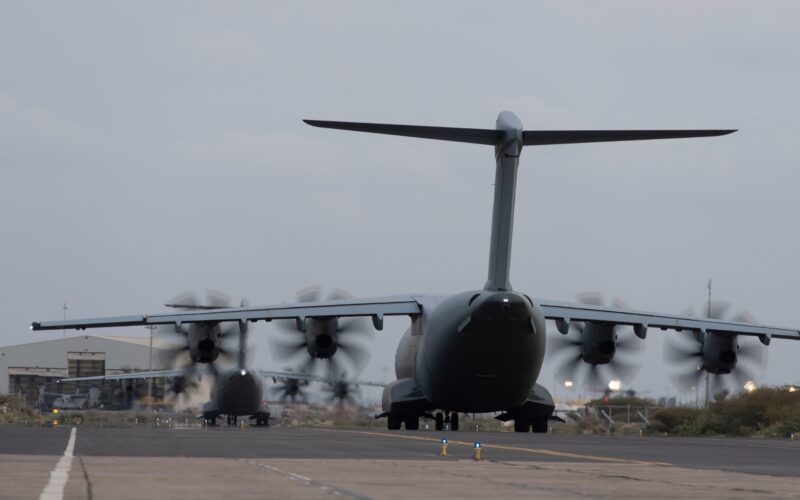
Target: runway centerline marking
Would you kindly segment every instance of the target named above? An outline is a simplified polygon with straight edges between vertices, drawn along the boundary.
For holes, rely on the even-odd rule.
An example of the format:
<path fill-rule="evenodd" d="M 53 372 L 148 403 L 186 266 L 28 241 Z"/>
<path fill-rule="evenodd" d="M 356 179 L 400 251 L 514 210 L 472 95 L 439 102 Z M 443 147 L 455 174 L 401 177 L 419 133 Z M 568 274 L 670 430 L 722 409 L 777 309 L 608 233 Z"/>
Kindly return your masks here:
<path fill-rule="evenodd" d="M 673 464 L 664 462 L 637 460 L 593 455 L 534 448 L 529 448 L 505 445 L 493 444 L 488 444 L 482 441 L 480 446 L 484 449 L 497 449 L 509 451 L 515 451 L 564 458 L 568 458 L 597 461 L 601 462 L 622 463 L 642 465 L 673 466 Z M 439 443 L 441 441 L 437 438 L 432 438 L 395 434 L 387 434 L 367 431 L 345 430 L 321 429 L 316 430 L 327 432 L 344 432 L 367 435 L 423 441 Z M 452 440 L 448 438 L 448 444 L 455 444 L 464 445 L 472 447 L 474 443 L 456 440 Z"/>
<path fill-rule="evenodd" d="M 64 488 L 68 479 L 73 457 L 77 427 L 72 427 L 68 443 L 63 455 L 53 470 L 50 474 L 50 478 L 39 497 L 39 500 L 62 500 Z"/>
<path fill-rule="evenodd" d="M 239 459 L 242 461 L 249 464 L 265 468 L 271 471 L 287 477 L 292 480 L 303 482 L 306 486 L 318 488 L 325 492 L 338 496 L 342 496 L 352 498 L 356 500 L 371 500 L 370 497 L 360 495 L 337 487 L 332 485 L 321 482 L 305 476 L 288 471 L 279 468 L 262 462 L 257 460 L 249 459 Z"/>

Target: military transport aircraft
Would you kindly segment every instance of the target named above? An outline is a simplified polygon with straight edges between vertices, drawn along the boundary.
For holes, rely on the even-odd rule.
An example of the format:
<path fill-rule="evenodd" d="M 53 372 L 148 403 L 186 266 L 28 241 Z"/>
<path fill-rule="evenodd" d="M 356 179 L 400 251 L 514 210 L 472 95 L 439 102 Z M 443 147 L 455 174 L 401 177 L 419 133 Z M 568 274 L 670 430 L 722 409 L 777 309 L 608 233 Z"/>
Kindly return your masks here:
<path fill-rule="evenodd" d="M 59 382 L 115 381 L 162 378 L 172 379 L 171 392 L 177 394 L 189 391 L 197 387 L 200 376 L 209 375 L 213 378 L 210 401 L 203 405 L 202 417 L 207 425 L 215 426 L 221 415 L 226 415 L 228 425 L 238 425 L 239 416 L 246 416 L 255 421 L 256 426 L 268 426 L 270 415 L 263 403 L 264 379 L 271 378 L 275 381 L 281 380 L 284 399 L 290 397 L 294 399 L 300 392 L 301 387 L 311 382 L 320 382 L 326 384 L 332 401 L 352 401 L 353 387 L 370 386 L 383 387 L 387 384 L 349 379 L 341 374 L 327 376 L 304 373 L 256 370 L 247 367 L 247 344 L 248 322 L 240 322 L 239 328 L 220 330 L 217 337 L 219 341 L 213 350 L 208 353 L 199 348 L 193 355 L 191 337 L 187 334 L 185 345 L 172 348 L 174 353 L 189 352 L 189 360 L 186 365 L 176 369 L 148 371 L 98 376 L 63 378 Z M 235 353 L 235 366 L 218 367 L 217 363 L 227 350 L 222 341 L 237 336 L 238 348 Z M 208 306 L 183 304 L 167 304 L 168 307 L 197 310 L 208 310 Z M 209 296 L 218 299 L 223 295 L 211 292 Z"/>
<path fill-rule="evenodd" d="M 311 126 L 393 135 L 490 145 L 495 148 L 496 164 L 488 278 L 483 288 L 445 296 L 410 295 L 376 298 L 327 300 L 284 305 L 229 308 L 77 320 L 33 322 L 33 330 L 51 330 L 144 325 L 174 325 L 179 332 L 188 324 L 187 337 L 198 354 L 213 352 L 219 342 L 220 323 L 235 322 L 245 329 L 247 322 L 295 319 L 299 335 L 304 337 L 309 356 L 326 359 L 335 355 L 340 318 L 368 316 L 376 329 L 381 330 L 385 316 L 402 315 L 410 317 L 410 325 L 396 351 L 396 379 L 383 390 L 383 406 L 389 429 L 418 428 L 419 418 L 435 410 L 437 428 L 449 421 L 452 430 L 457 430 L 459 413 L 496 412 L 501 420 L 513 419 L 517 432 L 545 432 L 554 408 L 553 399 L 544 387 L 536 383 L 545 356 L 545 320 L 554 320 L 558 331 L 566 335 L 574 322 L 583 322 L 581 360 L 590 364 L 604 364 L 615 358 L 616 325 L 631 325 L 635 334 L 644 340 L 649 328 L 689 331 L 704 339 L 699 365 L 710 373 L 726 373 L 737 364 L 738 335 L 755 336 L 766 346 L 774 338 L 800 340 L 799 329 L 777 328 L 743 323 L 551 301 L 513 290 L 510 281 L 510 264 L 517 170 L 523 146 L 716 136 L 728 134 L 734 130 L 678 130 L 538 131 L 524 130 L 520 120 L 512 112 L 500 112 L 494 130 L 306 120 Z"/>

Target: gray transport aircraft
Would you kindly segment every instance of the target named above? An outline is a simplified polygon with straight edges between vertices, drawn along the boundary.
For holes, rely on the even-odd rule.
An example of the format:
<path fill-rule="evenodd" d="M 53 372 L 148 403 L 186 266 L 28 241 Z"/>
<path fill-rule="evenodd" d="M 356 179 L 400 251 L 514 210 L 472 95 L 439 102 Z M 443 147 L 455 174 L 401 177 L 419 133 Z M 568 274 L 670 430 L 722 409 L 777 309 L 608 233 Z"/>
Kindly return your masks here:
<path fill-rule="evenodd" d="M 178 331 L 190 324 L 188 335 L 198 351 L 212 352 L 219 343 L 220 323 L 237 322 L 244 328 L 247 322 L 295 319 L 310 357 L 321 358 L 334 356 L 340 318 L 368 316 L 377 330 L 382 330 L 385 316 L 408 315 L 411 324 L 397 347 L 395 362 L 397 380 L 385 387 L 382 402 L 389 429 L 418 429 L 419 417 L 435 415 L 437 430 L 449 422 L 451 430 L 458 430 L 460 413 L 497 412 L 500 420 L 513 420 L 517 432 L 545 432 L 554 408 L 553 399 L 544 387 L 536 383 L 545 356 L 546 320 L 553 320 L 559 333 L 568 334 L 571 323 L 583 323 L 581 360 L 592 365 L 608 363 L 615 357 L 616 325 L 632 326 L 636 335 L 644 340 L 650 328 L 691 332 L 703 340 L 698 368 L 711 373 L 727 373 L 737 365 L 738 335 L 755 336 L 766 346 L 774 338 L 799 340 L 800 330 L 741 323 L 538 299 L 511 288 L 510 265 L 517 171 L 520 155 L 524 146 L 717 136 L 728 134 L 734 130 L 678 130 L 538 131 L 524 130 L 520 120 L 512 112 L 500 112 L 494 130 L 305 120 L 310 126 L 489 145 L 495 148 L 496 164 L 488 278 L 483 288 L 445 296 L 412 295 L 374 298 L 328 300 L 283 305 L 227 308 L 63 321 L 33 322 L 32 330 L 51 330 L 148 325 L 174 325 Z"/>
<path fill-rule="evenodd" d="M 120 381 L 138 379 L 169 378 L 173 380 L 172 392 L 178 393 L 186 392 L 196 385 L 199 377 L 204 374 L 213 375 L 213 384 L 211 392 L 211 400 L 203 406 L 203 418 L 208 425 L 215 425 L 221 414 L 227 415 L 229 424 L 236 424 L 239 416 L 250 416 L 258 426 L 267 426 L 269 421 L 269 413 L 263 405 L 263 381 L 260 375 L 246 367 L 246 350 L 248 322 L 239 322 L 238 335 L 239 344 L 236 356 L 236 366 L 223 369 L 217 367 L 215 362 L 225 351 L 221 341 L 228 335 L 217 324 L 209 328 L 204 325 L 196 324 L 190 325 L 189 330 L 180 332 L 186 337 L 185 350 L 189 353 L 190 365 L 179 369 L 137 372 L 102 376 L 63 378 L 61 382 Z M 192 310 L 209 310 L 200 306 L 192 306 Z"/>
<path fill-rule="evenodd" d="M 171 391 L 177 394 L 188 392 L 197 386 L 200 375 L 210 375 L 213 380 L 210 401 L 203 405 L 201 417 L 207 425 L 215 426 L 222 415 L 227 415 L 227 425 L 238 425 L 240 416 L 249 417 L 258 426 L 269 426 L 270 413 L 263 403 L 264 379 L 271 378 L 276 382 L 280 379 L 281 399 L 305 399 L 301 389 L 310 382 L 320 382 L 327 385 L 331 401 L 343 402 L 353 399 L 354 388 L 361 386 L 386 386 L 375 382 L 350 380 L 345 377 L 323 376 L 313 374 L 260 370 L 254 370 L 246 366 L 248 322 L 241 322 L 236 332 L 231 329 L 217 331 L 217 338 L 221 339 L 238 333 L 238 346 L 235 366 L 222 368 L 216 367 L 216 362 L 225 351 L 221 342 L 216 343 L 215 348 L 204 351 L 192 345 L 190 335 L 197 334 L 195 324 L 187 333 L 187 341 L 185 349 L 190 354 L 190 364 L 182 368 L 171 370 L 158 370 L 99 376 L 63 378 L 58 382 L 121 381 L 161 378 L 172 379 Z M 203 306 L 189 306 L 197 310 L 208 310 Z"/>

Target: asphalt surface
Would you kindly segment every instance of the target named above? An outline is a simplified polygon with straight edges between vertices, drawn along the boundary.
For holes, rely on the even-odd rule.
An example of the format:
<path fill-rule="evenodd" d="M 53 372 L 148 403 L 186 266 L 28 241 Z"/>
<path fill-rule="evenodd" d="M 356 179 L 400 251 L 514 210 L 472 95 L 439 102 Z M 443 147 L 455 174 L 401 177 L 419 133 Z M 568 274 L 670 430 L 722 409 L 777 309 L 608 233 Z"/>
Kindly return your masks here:
<path fill-rule="evenodd" d="M 324 498 L 332 496 L 356 498 L 470 498 L 535 496 L 545 498 L 710 498 L 800 498 L 800 443 L 787 440 L 591 436 L 481 432 L 390 431 L 362 429 L 258 428 L 124 428 L 79 428 L 76 433 L 74 456 L 62 498 L 271 498 Z M 0 498 L 38 498 L 68 444 L 71 429 L 1 426 L 0 439 Z M 448 437 L 447 457 L 439 456 L 441 436 Z M 475 441 L 481 442 L 481 462 L 472 461 Z"/>
<path fill-rule="evenodd" d="M 339 458 L 358 459 L 439 460 L 440 437 L 448 438 L 448 455 L 453 458 L 472 458 L 475 440 L 481 442 L 483 459 L 501 461 L 632 463 L 653 464 L 771 475 L 800 477 L 800 442 L 772 439 L 728 438 L 628 437 L 549 434 L 527 434 L 488 432 L 389 431 L 361 429 L 265 428 L 156 429 L 143 427 L 127 429 L 101 428 L 80 428 L 75 447 L 75 456 L 162 457 L 335 459 Z M 67 442 L 70 428 L 37 428 L 0 426 L 0 454 L 29 455 L 61 455 Z"/>

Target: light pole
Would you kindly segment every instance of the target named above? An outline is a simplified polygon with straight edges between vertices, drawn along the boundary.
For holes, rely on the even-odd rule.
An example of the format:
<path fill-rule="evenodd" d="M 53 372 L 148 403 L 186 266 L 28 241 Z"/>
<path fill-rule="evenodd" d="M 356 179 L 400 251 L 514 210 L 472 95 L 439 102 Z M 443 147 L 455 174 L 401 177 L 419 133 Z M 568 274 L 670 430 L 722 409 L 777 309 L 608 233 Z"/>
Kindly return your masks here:
<path fill-rule="evenodd" d="M 67 306 L 66 302 L 64 302 L 62 307 L 63 311 L 63 320 L 66 321 L 66 316 L 68 307 Z M 63 329 L 62 332 L 62 339 L 65 338 L 65 329 Z"/>
<path fill-rule="evenodd" d="M 708 298 L 707 315 L 708 319 L 712 319 L 711 308 L 711 291 L 712 281 L 709 277 L 707 284 L 708 290 Z M 710 383 L 709 378 L 709 373 L 707 370 L 705 373 L 705 403 L 704 407 L 708 408 L 709 396 L 709 387 Z"/>
<path fill-rule="evenodd" d="M 148 371 L 152 371 L 153 353 L 153 332 L 157 325 L 146 325 L 145 328 L 149 330 L 150 334 L 149 351 L 149 358 Z M 152 403 L 152 377 L 148 377 L 148 407 L 151 407 Z"/>

